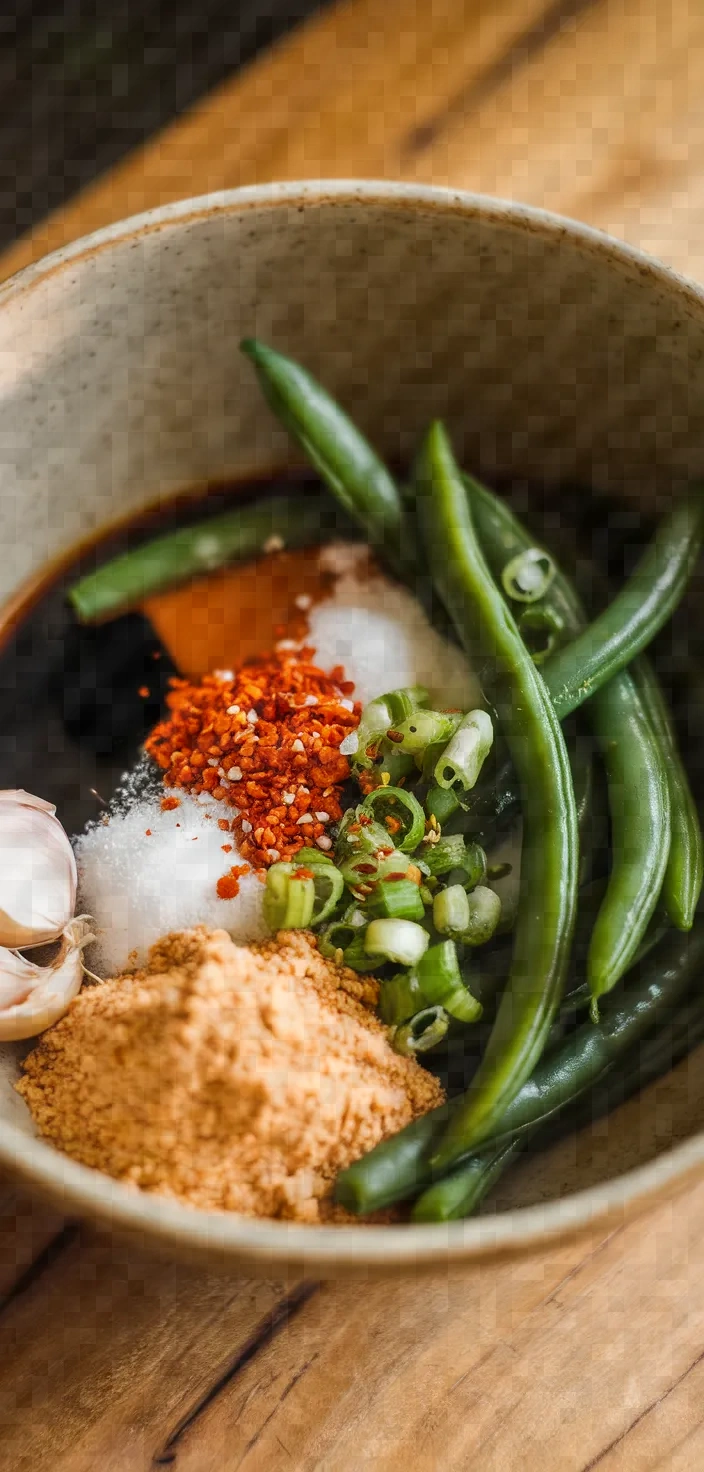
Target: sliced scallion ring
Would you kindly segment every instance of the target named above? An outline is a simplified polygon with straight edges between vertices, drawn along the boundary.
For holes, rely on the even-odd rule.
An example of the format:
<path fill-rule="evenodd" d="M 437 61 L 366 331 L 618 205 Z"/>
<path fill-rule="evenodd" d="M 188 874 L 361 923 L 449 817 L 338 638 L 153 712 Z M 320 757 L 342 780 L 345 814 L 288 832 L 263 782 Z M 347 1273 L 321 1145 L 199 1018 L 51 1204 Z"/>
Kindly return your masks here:
<path fill-rule="evenodd" d="M 392 729 L 389 739 L 393 739 L 404 752 L 418 756 L 422 755 L 429 746 L 437 742 L 448 742 L 460 722 L 460 717 L 449 713 L 418 709 Z"/>
<path fill-rule="evenodd" d="M 461 884 L 453 884 L 444 889 L 439 890 L 433 900 L 433 921 L 436 929 L 442 934 L 460 937 L 467 929 L 470 922 L 470 911 L 468 894 Z"/>
<path fill-rule="evenodd" d="M 263 908 L 265 922 L 271 930 L 309 928 L 312 922 L 316 896 L 313 877 L 296 876 L 295 870 L 301 868 L 288 863 L 275 863 L 267 871 Z"/>
<path fill-rule="evenodd" d="M 450 1016 L 463 1023 L 475 1023 L 482 1015 L 482 1004 L 473 996 L 463 979 L 458 960 L 456 947 L 452 939 L 429 948 L 413 970 L 425 1002 L 429 1005 L 441 1005 Z"/>
<path fill-rule="evenodd" d="M 519 553 L 507 563 L 501 575 L 502 586 L 508 597 L 515 601 L 533 603 L 544 597 L 556 574 L 555 564 L 549 554 L 539 547 L 531 547 Z"/>
<path fill-rule="evenodd" d="M 415 922 L 408 920 L 383 918 L 374 920 L 369 925 L 364 938 L 364 944 L 367 954 L 401 965 L 412 967 L 419 961 L 429 946 L 429 933 Z"/>
<path fill-rule="evenodd" d="M 400 972 L 380 984 L 379 1009 L 382 1020 L 389 1026 L 396 1026 L 406 1021 L 420 1011 L 424 1005 L 424 998 L 417 978 L 414 972 Z"/>
<path fill-rule="evenodd" d="M 494 733 L 492 719 L 485 710 L 479 709 L 467 713 L 436 763 L 434 770 L 434 781 L 440 788 L 450 789 L 458 785 L 464 791 L 474 788 L 493 743 Z"/>
<path fill-rule="evenodd" d="M 382 696 L 380 700 L 384 702 L 391 716 L 391 726 L 406 719 L 417 709 L 426 705 L 429 698 L 429 691 L 424 686 L 411 686 L 397 689 Z"/>
<path fill-rule="evenodd" d="M 369 917 L 423 921 L 425 913 L 424 905 L 419 886 L 413 880 L 404 878 L 397 880 L 385 880 L 376 884 L 374 890 L 365 903 Z"/>
<path fill-rule="evenodd" d="M 523 610 L 518 620 L 518 628 L 534 663 L 539 666 L 563 643 L 561 636 L 564 632 L 564 622 L 554 610 L 548 607 L 530 606 Z"/>
<path fill-rule="evenodd" d="M 450 1018 L 440 1005 L 423 1009 L 407 1022 L 395 1028 L 391 1035 L 391 1042 L 395 1051 L 405 1056 L 411 1056 L 428 1051 L 442 1042 L 448 1031 Z"/>
<path fill-rule="evenodd" d="M 463 941 L 469 946 L 480 946 L 486 944 L 493 936 L 501 920 L 502 908 L 500 897 L 490 887 L 479 885 L 467 896 L 469 915 L 468 924 L 462 936 Z"/>
<path fill-rule="evenodd" d="M 385 828 L 394 847 L 404 852 L 413 852 L 423 838 L 425 829 L 425 815 L 420 803 L 411 792 L 390 785 L 377 788 L 367 796 L 363 805 L 363 811 L 370 817 L 378 822 Z"/>

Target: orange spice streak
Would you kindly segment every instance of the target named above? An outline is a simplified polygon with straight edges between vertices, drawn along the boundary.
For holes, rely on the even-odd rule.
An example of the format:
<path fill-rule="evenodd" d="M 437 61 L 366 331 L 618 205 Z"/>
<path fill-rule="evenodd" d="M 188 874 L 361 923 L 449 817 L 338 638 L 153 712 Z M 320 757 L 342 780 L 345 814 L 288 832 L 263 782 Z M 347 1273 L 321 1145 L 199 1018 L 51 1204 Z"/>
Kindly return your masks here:
<path fill-rule="evenodd" d="M 279 860 L 291 860 L 301 847 L 315 845 L 329 823 L 341 819 L 340 788 L 351 772 L 348 760 L 339 750 L 342 741 L 358 724 L 362 708 L 357 702 L 350 711 L 343 703 L 350 688 L 340 667 L 329 676 L 312 663 L 313 648 L 279 651 L 246 664 L 231 677 L 210 673 L 197 682 L 173 678 L 168 698 L 170 716 L 156 726 L 145 745 L 164 773 L 165 785 L 198 793 L 205 791 L 235 810 L 231 827 L 237 836 L 241 854 L 257 870 Z M 315 815 L 324 812 L 325 822 Z"/>
<path fill-rule="evenodd" d="M 161 801 L 161 811 L 168 811 L 175 810 L 180 804 L 180 799 L 172 796 L 165 796 Z"/>
<path fill-rule="evenodd" d="M 231 899 L 236 897 L 239 893 L 240 886 L 238 881 L 243 875 L 249 871 L 249 865 L 245 864 L 238 866 L 233 866 L 228 873 L 219 879 L 216 886 L 218 897 L 222 899 Z"/>

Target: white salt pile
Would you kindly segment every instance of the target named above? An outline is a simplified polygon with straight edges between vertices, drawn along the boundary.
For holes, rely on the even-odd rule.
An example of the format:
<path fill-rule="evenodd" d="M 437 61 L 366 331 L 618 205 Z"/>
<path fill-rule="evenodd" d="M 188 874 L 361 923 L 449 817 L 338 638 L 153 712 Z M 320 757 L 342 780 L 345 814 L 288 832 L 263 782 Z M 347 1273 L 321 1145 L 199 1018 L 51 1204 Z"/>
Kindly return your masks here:
<path fill-rule="evenodd" d="M 124 795 L 108 821 L 89 828 L 76 842 L 80 908 L 93 917 L 99 936 L 88 962 L 100 975 L 116 974 L 134 960 L 142 962 L 151 943 L 166 933 L 199 923 L 226 929 L 241 942 L 259 939 L 266 933 L 262 911 L 264 887 L 251 872 L 240 879 L 240 894 L 232 900 L 221 900 L 216 893 L 217 879 L 240 860 L 232 835 L 224 835 L 216 823 L 223 809 L 216 801 L 201 802 L 179 791 L 180 807 L 166 812 L 161 809 L 164 788 L 128 780 Z M 359 546 L 336 544 L 321 553 L 321 567 L 336 576 L 331 597 L 310 609 L 308 642 L 316 648 L 316 661 L 325 671 L 342 664 L 362 703 L 395 688 L 422 683 L 438 705 L 467 709 L 479 703 L 480 687 L 461 650 L 444 640 L 430 624 L 420 604 L 410 593 L 376 574 L 369 576 L 367 552 Z M 228 856 L 221 850 L 225 837 L 234 847 Z"/>
<path fill-rule="evenodd" d="M 161 810 L 162 787 L 158 793 L 136 797 L 133 805 L 110 814 L 109 821 L 90 826 L 74 844 L 78 869 L 80 910 L 94 917 L 98 941 L 91 949 L 88 964 L 101 976 L 115 975 L 126 968 L 134 951 L 136 961 L 143 961 L 150 946 L 163 935 L 199 924 L 228 930 L 236 941 L 263 939 L 267 933 L 262 914 L 264 887 L 251 871 L 240 878 L 240 894 L 232 900 L 221 900 L 216 893 L 217 880 L 234 864 L 241 862 L 232 835 L 226 835 L 216 826 L 223 807 L 210 799 L 206 805 L 184 792 L 179 792 L 180 807 L 169 811 Z M 226 839 L 234 844 L 231 854 L 225 854 L 221 848 Z"/>
<path fill-rule="evenodd" d="M 420 603 L 409 591 L 378 574 L 367 575 L 367 552 L 357 544 L 335 544 L 320 552 L 320 567 L 337 575 L 331 597 L 313 607 L 309 614 L 310 642 L 316 649 L 316 662 L 326 671 L 342 663 L 348 678 L 355 681 L 355 697 L 365 703 L 390 690 L 418 684 L 426 686 L 437 705 L 468 710 L 480 702 L 480 686 L 461 649 L 445 640 L 431 625 Z"/>

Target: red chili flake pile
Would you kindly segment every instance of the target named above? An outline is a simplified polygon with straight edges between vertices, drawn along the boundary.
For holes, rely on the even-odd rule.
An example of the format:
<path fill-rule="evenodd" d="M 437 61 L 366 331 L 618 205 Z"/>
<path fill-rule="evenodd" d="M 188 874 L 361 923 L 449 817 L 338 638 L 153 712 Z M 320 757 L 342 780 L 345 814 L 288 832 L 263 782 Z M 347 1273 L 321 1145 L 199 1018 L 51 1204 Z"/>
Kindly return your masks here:
<path fill-rule="evenodd" d="M 340 788 L 351 772 L 348 760 L 339 750 L 342 741 L 359 724 L 361 705 L 350 698 L 354 688 L 339 665 L 328 675 L 311 662 L 315 651 L 307 647 L 298 651 L 280 650 L 243 666 L 236 673 L 216 672 L 195 682 L 173 677 L 168 698 L 170 716 L 155 727 L 145 746 L 164 772 L 165 786 L 209 793 L 236 811 L 230 823 L 219 818 L 219 829 L 236 833 L 241 855 L 256 869 L 293 857 L 302 846 L 332 847 L 325 828 L 341 817 Z"/>

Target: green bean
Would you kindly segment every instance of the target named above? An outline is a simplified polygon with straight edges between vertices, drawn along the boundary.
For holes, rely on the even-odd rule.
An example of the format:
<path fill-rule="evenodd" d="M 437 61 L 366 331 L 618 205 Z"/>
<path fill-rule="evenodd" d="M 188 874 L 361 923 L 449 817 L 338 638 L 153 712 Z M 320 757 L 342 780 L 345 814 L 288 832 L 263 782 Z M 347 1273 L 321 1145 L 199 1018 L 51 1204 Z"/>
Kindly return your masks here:
<path fill-rule="evenodd" d="M 655 1033 L 640 1043 L 625 1057 L 623 1069 L 608 1071 L 598 1084 L 580 1097 L 575 1105 L 559 1114 L 560 1134 L 584 1127 L 610 1112 L 669 1071 L 704 1040 L 704 1000 L 698 991 L 679 1007 L 670 1023 L 659 1027 Z M 473 1213 L 498 1179 L 514 1163 L 539 1128 L 535 1126 L 522 1135 L 502 1142 L 489 1151 L 470 1157 L 453 1172 L 428 1186 L 415 1202 L 411 1215 L 413 1222 L 441 1222 L 467 1217 Z M 539 1144 L 543 1148 L 555 1140 L 556 1130 L 549 1125 L 541 1128 Z"/>
<path fill-rule="evenodd" d="M 560 720 L 633 661 L 653 639 L 673 613 L 683 595 L 700 553 L 704 528 L 704 495 L 698 493 L 687 498 L 663 519 L 633 574 L 607 608 L 571 643 L 548 659 L 541 667 Z"/>
<path fill-rule="evenodd" d="M 68 598 L 81 622 L 92 623 L 114 617 L 148 597 L 232 562 L 245 561 L 265 552 L 270 542 L 294 548 L 318 544 L 337 532 L 349 535 L 350 525 L 326 493 L 315 489 L 302 496 L 279 495 L 241 507 L 166 534 L 105 563 L 94 572 L 85 575 L 69 589 Z"/>
<path fill-rule="evenodd" d="M 634 664 L 633 675 L 652 728 L 666 756 L 666 767 L 671 809 L 671 841 L 661 898 L 671 922 L 683 931 L 691 928 L 704 877 L 704 845 L 696 806 L 680 753 L 671 717 L 658 680 L 650 663 L 644 656 Z"/>
<path fill-rule="evenodd" d="M 468 652 L 477 651 L 491 659 L 492 700 L 498 712 L 523 793 L 523 865 L 512 967 L 474 1086 L 453 1118 L 447 1136 L 437 1147 L 435 1163 L 445 1167 L 490 1132 L 539 1059 L 559 1003 L 570 952 L 576 908 L 578 841 L 574 794 L 566 745 L 545 688 L 486 564 L 474 530 L 465 489 L 444 430 L 437 422 L 426 435 L 415 470 L 415 482 L 434 583 Z"/>
<path fill-rule="evenodd" d="M 622 670 L 592 696 L 586 711 L 606 768 L 612 829 L 613 862 L 608 888 L 595 926 L 589 969 L 593 997 L 597 998 L 612 987 L 632 962 L 657 904 L 667 864 L 670 838 L 669 753 L 652 729 L 640 691 L 629 673 Z M 507 555 L 515 557 L 518 548 L 534 545 L 533 540 L 507 507 L 482 486 L 465 475 L 464 481 L 493 573 L 497 577 Z M 556 609 L 568 640 L 567 652 L 577 647 L 575 637 L 585 626 L 585 614 L 577 594 L 560 569 L 556 567 L 545 601 Z M 540 670 L 556 697 L 546 675 L 555 660 L 549 660 Z M 689 843 L 692 871 L 698 866 Z M 681 832 L 680 841 L 683 846 L 689 833 Z M 685 872 L 683 861 L 675 873 Z"/>
<path fill-rule="evenodd" d="M 415 1223 L 438 1223 L 464 1218 L 473 1213 L 498 1179 L 521 1152 L 523 1141 L 510 1140 L 492 1151 L 472 1156 L 456 1170 L 427 1187 L 416 1201 L 411 1212 L 411 1220 Z"/>
<path fill-rule="evenodd" d="M 593 1000 L 593 1015 L 597 1015 L 598 998 L 610 990 L 629 968 L 656 907 L 666 871 L 670 844 L 670 803 L 666 768 L 655 736 L 630 675 L 624 671 L 602 690 L 592 712 L 593 728 L 605 765 L 609 790 L 612 837 L 612 866 L 607 888 L 592 934 L 586 974 Z"/>
<path fill-rule="evenodd" d="M 704 958 L 704 918 L 699 918 L 689 934 L 670 934 L 660 947 L 651 952 L 622 987 L 604 1001 L 599 1023 L 584 1022 L 552 1053 L 544 1057 L 539 1066 L 512 1101 L 491 1138 L 482 1143 L 487 1150 L 515 1136 L 527 1136 L 532 1128 L 552 1118 L 605 1077 L 628 1051 L 640 1045 L 651 1029 L 662 1030 L 698 975 Z M 439 1106 L 372 1150 L 341 1173 L 336 1184 L 336 1198 L 350 1210 L 361 1215 L 409 1198 L 432 1182 L 431 1158 L 453 1115 L 462 1103 L 461 1098 Z"/>
<path fill-rule="evenodd" d="M 253 363 L 264 395 L 272 410 L 294 438 L 344 509 L 360 526 L 372 546 L 386 548 L 393 554 L 400 539 L 402 511 L 399 492 L 386 467 L 357 428 L 334 400 L 309 372 L 296 362 L 255 339 L 245 339 L 239 346 Z"/>

